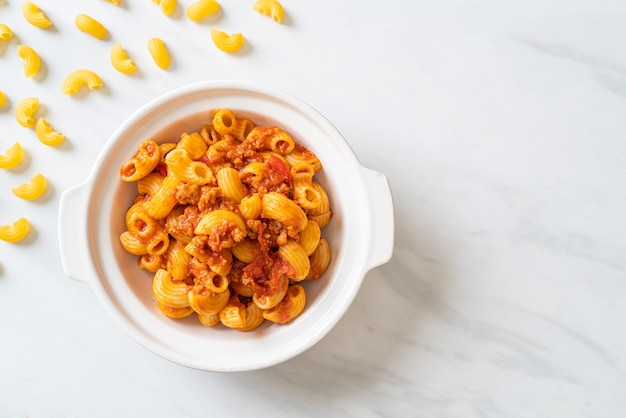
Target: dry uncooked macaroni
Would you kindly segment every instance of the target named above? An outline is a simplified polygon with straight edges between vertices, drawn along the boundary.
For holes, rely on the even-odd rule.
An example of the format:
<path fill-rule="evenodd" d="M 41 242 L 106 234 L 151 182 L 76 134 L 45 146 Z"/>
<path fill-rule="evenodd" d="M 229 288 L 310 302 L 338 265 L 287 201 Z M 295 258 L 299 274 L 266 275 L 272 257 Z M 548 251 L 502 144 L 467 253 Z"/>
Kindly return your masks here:
<path fill-rule="evenodd" d="M 177 0 L 154 0 L 152 1 L 160 6 L 163 14 L 167 16 L 170 16 L 175 10 L 177 4 Z"/>
<path fill-rule="evenodd" d="M 25 218 L 21 217 L 13 223 L 8 225 L 0 225 L 0 239 L 7 242 L 18 242 L 24 239 L 28 234 L 30 228 L 29 222 Z"/>
<path fill-rule="evenodd" d="M 0 108 L 4 107 L 8 102 L 8 100 L 4 92 L 0 91 Z"/>
<path fill-rule="evenodd" d="M 24 153 L 21 144 L 18 142 L 16 142 L 6 150 L 4 154 L 0 155 L 0 168 L 9 169 L 15 168 L 22 161 Z"/>
<path fill-rule="evenodd" d="M 253 6 L 254 10 L 262 14 L 271 16 L 273 20 L 280 23 L 283 19 L 284 15 L 284 10 L 280 2 L 276 0 L 258 0 Z"/>
<path fill-rule="evenodd" d="M 98 39 L 103 39 L 107 37 L 108 32 L 105 26 L 90 16 L 85 14 L 78 14 L 75 19 L 75 26 L 80 30 L 84 32 L 89 34 Z"/>
<path fill-rule="evenodd" d="M 213 326 L 219 324 L 242 331 L 252 330 L 266 321 L 284 324 L 301 315 L 306 303 L 305 281 L 319 279 L 331 262 L 330 246 L 321 235 L 323 228 L 332 215 L 325 189 L 314 180 L 314 174 L 321 169 L 321 164 L 313 152 L 295 142 L 288 133 L 277 127 L 257 126 L 249 119 L 238 116 L 228 109 L 211 111 L 206 125 L 196 132 L 181 133 L 180 140 L 158 144 L 150 139 L 144 140 L 135 154 L 119 169 L 122 181 L 136 182 L 138 193 L 125 215 L 126 229 L 119 237 L 122 248 L 139 258 L 139 267 L 152 272 L 152 292 L 159 310 L 168 317 L 179 318 L 195 315 L 204 326 Z M 315 199 L 297 197 L 313 187 Z M 327 220 L 323 225 L 317 224 L 316 218 Z M 295 180 L 300 173 L 306 173 L 301 180 Z M 298 161 L 295 167 L 287 159 Z"/>
<path fill-rule="evenodd" d="M 35 97 L 31 97 L 22 100 L 17 104 L 15 114 L 16 120 L 21 126 L 29 128 L 33 128 L 35 125 L 35 120 L 33 115 L 39 107 L 39 99 Z"/>
<path fill-rule="evenodd" d="M 177 0 L 161 0 L 160 6 L 164 15 L 169 16 L 174 12 L 177 4 Z"/>
<path fill-rule="evenodd" d="M 220 8 L 220 4 L 215 0 L 197 0 L 189 5 L 186 10 L 186 14 L 188 18 L 192 21 L 197 22 L 206 16 L 214 14 L 218 12 Z"/>
<path fill-rule="evenodd" d="M 154 61 L 158 67 L 164 70 L 168 69 L 171 63 L 171 59 L 167 50 L 165 44 L 162 39 L 154 37 L 148 41 L 147 47 Z"/>
<path fill-rule="evenodd" d="M 34 176 L 30 179 L 29 183 L 23 184 L 12 188 L 12 192 L 17 196 L 23 199 L 28 200 L 33 200 L 39 198 L 45 192 L 47 184 L 45 177 L 40 173 Z"/>
<path fill-rule="evenodd" d="M 213 42 L 216 47 L 225 52 L 233 53 L 239 50 L 243 45 L 245 41 L 244 36 L 240 33 L 227 34 L 227 33 L 216 28 L 211 28 L 211 37 Z"/>
<path fill-rule="evenodd" d="M 79 69 L 73 71 L 66 76 L 62 85 L 62 93 L 68 95 L 76 94 L 82 86 L 86 86 L 91 90 L 95 90 L 101 88 L 103 83 L 98 74 L 91 70 L 85 69 Z"/>
<path fill-rule="evenodd" d="M 43 118 L 38 118 L 35 127 L 36 134 L 39 140 L 44 144 L 50 146 L 57 146 L 61 144 L 64 140 L 64 135 L 54 130 L 47 120 Z"/>
<path fill-rule="evenodd" d="M 36 75 L 39 70 L 40 66 L 40 60 L 39 56 L 36 51 L 32 48 L 28 46 L 24 45 L 18 45 L 17 50 L 18 55 L 23 61 L 23 65 L 24 73 L 27 78 L 30 78 Z"/>
<path fill-rule="evenodd" d="M 7 41 L 13 38 L 13 33 L 9 26 L 5 24 L 0 23 L 0 40 Z"/>
<path fill-rule="evenodd" d="M 116 42 L 111 50 L 110 59 L 113 66 L 116 70 L 122 73 L 126 74 L 130 74 L 136 71 L 137 67 L 135 63 L 129 58 L 126 52 L 120 44 Z"/>
<path fill-rule="evenodd" d="M 52 23 L 39 8 L 35 3 L 25 0 L 23 4 L 22 12 L 26 20 L 31 24 L 37 27 L 42 28 L 47 28 L 53 25 Z"/>

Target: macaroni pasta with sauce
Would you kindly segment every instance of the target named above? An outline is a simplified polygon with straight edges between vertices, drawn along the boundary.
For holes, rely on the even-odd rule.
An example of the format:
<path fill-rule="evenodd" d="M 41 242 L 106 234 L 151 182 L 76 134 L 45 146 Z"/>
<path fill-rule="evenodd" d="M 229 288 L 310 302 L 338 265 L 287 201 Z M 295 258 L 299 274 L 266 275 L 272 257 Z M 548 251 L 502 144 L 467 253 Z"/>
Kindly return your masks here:
<path fill-rule="evenodd" d="M 159 310 L 168 317 L 177 319 L 195 314 L 202 325 L 213 326 L 219 324 L 242 331 L 252 330 L 266 321 L 285 324 L 302 314 L 306 304 L 305 281 L 319 279 L 331 262 L 330 248 L 321 231 L 332 216 L 327 192 L 313 177 L 323 167 L 314 153 L 293 140 L 289 133 L 277 127 L 259 126 L 227 109 L 211 111 L 210 122 L 197 132 L 183 133 L 180 140 L 158 144 L 150 139 L 144 140 L 133 157 L 120 168 L 120 176 L 123 181 L 136 183 L 137 194 L 125 217 L 126 230 L 118 237 L 125 251 L 138 256 L 138 266 L 152 272 L 152 292 Z"/>

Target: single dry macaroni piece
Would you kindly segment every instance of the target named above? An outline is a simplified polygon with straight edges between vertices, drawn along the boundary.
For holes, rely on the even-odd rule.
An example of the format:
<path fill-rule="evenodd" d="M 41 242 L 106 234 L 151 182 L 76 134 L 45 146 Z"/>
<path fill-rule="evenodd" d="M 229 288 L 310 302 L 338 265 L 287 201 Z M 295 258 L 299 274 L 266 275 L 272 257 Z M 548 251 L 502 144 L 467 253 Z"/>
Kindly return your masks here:
<path fill-rule="evenodd" d="M 44 144 L 50 146 L 57 146 L 61 144 L 64 140 L 64 135 L 54 130 L 47 120 L 43 118 L 38 118 L 35 127 L 36 134 L 39 140 Z"/>
<path fill-rule="evenodd" d="M 9 40 L 13 38 L 13 33 L 9 26 L 5 24 L 0 23 L 0 40 L 8 41 Z"/>
<path fill-rule="evenodd" d="M 27 0 L 25 0 L 22 7 L 23 14 L 25 18 L 28 22 L 34 26 L 41 28 L 47 28 L 53 25 L 52 23 L 39 8 L 37 4 Z"/>
<path fill-rule="evenodd" d="M 85 14 L 78 14 L 75 19 L 75 26 L 80 30 L 84 32 L 89 34 L 98 39 L 103 39 L 107 37 L 108 32 L 105 26 L 90 16 Z"/>
<path fill-rule="evenodd" d="M 197 132 L 181 133 L 179 142 L 158 144 L 152 139 L 144 140 L 135 154 L 119 169 L 122 181 L 137 183 L 137 194 L 125 215 L 126 230 L 119 235 L 120 244 L 129 253 L 139 257 L 138 266 L 152 273 L 152 290 L 158 309 L 166 316 L 177 319 L 195 314 L 201 324 L 212 327 L 218 324 L 241 331 L 253 330 L 265 321 L 285 324 L 301 314 L 306 304 L 304 281 L 319 279 L 329 267 L 332 258 L 330 248 L 316 219 L 320 217 L 325 226 L 332 215 L 327 195 L 322 186 L 312 180 L 317 170 L 309 162 L 322 167 L 313 152 L 300 145 L 286 132 L 275 126 L 259 126 L 227 109 L 210 111 L 208 122 Z M 304 186 L 312 190 L 297 191 Z M 292 167 L 288 160 L 298 162 Z"/>
<path fill-rule="evenodd" d="M 147 46 L 149 52 L 157 66 L 164 70 L 168 69 L 171 63 L 171 60 L 165 44 L 162 39 L 156 37 L 149 39 Z"/>
<path fill-rule="evenodd" d="M 85 69 L 79 69 L 73 71 L 67 75 L 62 84 L 62 93 L 68 95 L 76 94 L 82 86 L 86 86 L 91 90 L 95 90 L 102 87 L 103 83 L 98 74 L 91 70 Z"/>
<path fill-rule="evenodd" d="M 186 14 L 188 18 L 192 21 L 197 22 L 206 16 L 214 14 L 218 12 L 220 8 L 220 4 L 215 0 L 197 0 L 189 5 L 186 10 Z"/>
<path fill-rule="evenodd" d="M 161 9 L 164 15 L 169 16 L 174 13 L 177 4 L 177 0 L 161 0 L 160 3 Z"/>
<path fill-rule="evenodd" d="M 284 10 L 280 2 L 276 0 L 258 0 L 253 6 L 254 10 L 262 14 L 271 16 L 273 20 L 279 23 L 282 22 L 284 15 Z"/>
<path fill-rule="evenodd" d="M 17 50 L 18 56 L 23 59 L 23 65 L 24 73 L 27 78 L 30 78 L 36 75 L 39 70 L 40 66 L 40 60 L 39 56 L 35 50 L 28 46 L 24 45 L 18 45 Z"/>
<path fill-rule="evenodd" d="M 12 192 L 17 196 L 23 199 L 28 200 L 33 200 L 38 198 L 42 196 L 46 189 L 47 183 L 46 178 L 40 173 L 32 177 L 28 183 L 17 186 L 12 189 Z"/>
<path fill-rule="evenodd" d="M 126 74 L 130 74 L 136 71 L 137 67 L 135 63 L 128 57 L 126 51 L 122 47 L 120 43 L 115 43 L 111 50 L 110 59 L 113 66 L 116 70 L 122 73 Z"/>
<path fill-rule="evenodd" d="M 22 146 L 19 142 L 16 142 L 6 150 L 4 154 L 0 155 L 0 168 L 9 169 L 15 168 L 22 161 L 24 153 Z"/>
<path fill-rule="evenodd" d="M 165 16 L 170 16 L 175 10 L 177 4 L 177 0 L 151 0 L 155 3 L 159 5 L 162 11 Z"/>
<path fill-rule="evenodd" d="M 17 104 L 15 114 L 17 122 L 22 126 L 28 128 L 33 128 L 35 125 L 35 120 L 33 115 L 39 107 L 39 99 L 35 97 L 31 97 L 22 100 Z"/>
<path fill-rule="evenodd" d="M 28 235 L 29 229 L 29 222 L 23 217 L 21 217 L 12 224 L 0 226 L 0 239 L 4 241 L 13 243 L 18 242 L 22 240 Z"/>
<path fill-rule="evenodd" d="M 243 46 L 245 41 L 244 36 L 240 33 L 228 34 L 216 28 L 211 28 L 211 37 L 214 44 L 217 48 L 225 52 L 229 53 L 233 53 L 238 51 Z"/>
<path fill-rule="evenodd" d="M 115 5 L 119 5 L 119 0 L 106 0 L 109 1 L 111 3 Z"/>
<path fill-rule="evenodd" d="M 0 108 L 4 107 L 8 102 L 8 100 L 4 92 L 0 91 Z"/>

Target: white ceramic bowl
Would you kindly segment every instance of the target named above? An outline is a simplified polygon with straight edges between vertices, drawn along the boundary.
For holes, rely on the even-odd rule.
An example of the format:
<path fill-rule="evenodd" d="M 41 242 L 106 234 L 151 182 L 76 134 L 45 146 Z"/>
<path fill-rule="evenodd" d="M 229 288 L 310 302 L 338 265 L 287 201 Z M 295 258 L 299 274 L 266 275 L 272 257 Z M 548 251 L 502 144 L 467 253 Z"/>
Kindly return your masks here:
<path fill-rule="evenodd" d="M 394 222 L 391 192 L 385 175 L 362 167 L 341 134 L 319 113 L 307 104 L 281 91 L 240 82 L 205 82 L 176 89 L 150 102 L 136 112 L 114 132 L 99 156 L 90 175 L 85 182 L 67 190 L 61 195 L 59 213 L 59 235 L 61 260 L 66 275 L 89 284 L 107 311 L 132 338 L 156 354 L 185 366 L 210 371 L 239 371 L 263 368 L 285 361 L 305 351 L 327 334 L 347 310 L 369 270 L 388 261 L 392 255 Z M 135 153 L 140 142 L 148 137 L 179 138 L 180 132 L 200 129 L 199 115 L 220 107 L 232 109 L 261 124 L 274 124 L 290 132 L 294 139 L 315 152 L 323 163 L 323 170 L 315 176 L 328 192 L 334 215 L 324 232 L 332 251 L 333 262 L 321 280 L 305 283 L 307 305 L 303 314 L 288 325 L 265 324 L 253 331 L 244 333 L 222 327 L 204 328 L 195 317 L 179 320 L 168 319 L 159 312 L 152 295 L 150 273 L 138 269 L 136 256 L 129 255 L 120 246 L 118 238 L 125 228 L 124 218 L 136 188 L 119 180 L 119 167 Z"/>

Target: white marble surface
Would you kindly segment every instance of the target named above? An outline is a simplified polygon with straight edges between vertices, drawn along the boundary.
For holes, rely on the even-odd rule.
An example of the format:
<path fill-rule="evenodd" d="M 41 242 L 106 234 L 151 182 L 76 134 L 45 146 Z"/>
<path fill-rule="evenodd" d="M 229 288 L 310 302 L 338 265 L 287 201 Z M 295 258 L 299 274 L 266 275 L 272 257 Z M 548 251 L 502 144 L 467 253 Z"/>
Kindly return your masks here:
<path fill-rule="evenodd" d="M 150 0 L 122 0 L 122 8 L 101 0 L 38 0 L 56 27 L 45 32 L 24 22 L 20 0 L 0 0 L 0 22 L 12 26 L 17 38 L 0 46 L 0 89 L 10 98 L 10 106 L 0 110 L 0 152 L 19 139 L 30 157 L 19 171 L 0 170 L 0 225 L 24 215 L 32 221 L 33 233 L 19 245 L 0 242 L 0 417 L 205 417 L 209 416 L 444 417 L 624 417 L 626 410 L 626 6 L 624 0 L 545 0 L 283 1 L 288 17 L 282 26 L 252 11 L 253 0 L 223 0 L 221 15 L 200 25 L 187 21 L 182 9 L 192 2 L 180 0 L 175 16 L 167 19 Z M 140 105 L 171 88 L 206 79 L 243 79 L 279 87 L 311 103 L 341 130 L 365 166 L 387 174 L 394 194 L 397 220 L 395 253 L 391 261 L 369 274 L 347 315 L 325 339 L 297 358 L 269 369 L 235 374 L 215 374 L 189 369 L 155 356 L 134 342 L 107 315 L 88 286 L 66 278 L 59 262 L 56 225 L 60 193 L 86 178 L 99 151 L 113 130 Z M 17 125 L 13 113 L 17 101 L 35 95 L 42 101 L 41 111 L 68 139 L 59 149 L 42 146 L 31 131 Z M 67 72 L 81 66 L 99 71 L 107 88 L 74 99 L 61 95 L 59 85 Z M 211 26 L 244 33 L 250 41 L 244 53 L 233 57 L 214 49 L 208 36 Z M 51 188 L 43 201 L 21 202 L 9 190 L 39 172 L 47 174 Z M 38 50 L 44 63 L 43 78 L 25 79 L 15 47 L 21 42 Z M 109 49 L 119 40 L 140 67 L 140 74 L 130 77 L 117 73 L 108 62 Z M 174 64 L 168 72 L 156 68 L 144 46 L 151 36 L 161 36 L 171 48 Z M 78 31 L 72 24 L 77 13 L 89 13 L 109 27 L 111 38 L 100 42 Z"/>

